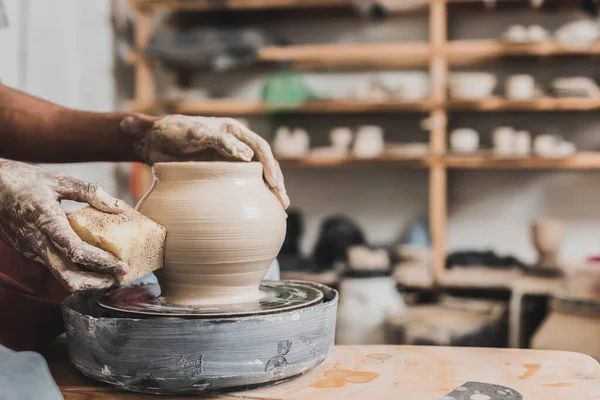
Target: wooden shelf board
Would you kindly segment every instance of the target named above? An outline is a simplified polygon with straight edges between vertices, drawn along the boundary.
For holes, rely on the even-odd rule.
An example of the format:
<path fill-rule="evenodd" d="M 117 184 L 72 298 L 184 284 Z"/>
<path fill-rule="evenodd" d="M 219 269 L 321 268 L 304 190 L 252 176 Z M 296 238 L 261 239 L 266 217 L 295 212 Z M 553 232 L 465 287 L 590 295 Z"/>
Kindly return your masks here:
<path fill-rule="evenodd" d="M 589 48 L 569 48 L 555 42 L 540 43 L 532 44 L 508 44 L 502 43 L 496 40 L 460 40 L 449 42 L 446 51 L 451 65 L 467 65 L 488 59 L 506 56 L 553 56 L 576 55 L 600 55 L 600 42 Z"/>
<path fill-rule="evenodd" d="M 600 152 L 580 152 L 572 156 L 563 158 L 520 157 L 504 157 L 489 155 L 473 156 L 451 155 L 444 157 L 444 164 L 449 168 L 461 168 L 470 169 L 487 168 L 508 169 L 512 168 L 533 169 L 600 169 Z"/>
<path fill-rule="evenodd" d="M 383 113 L 390 112 L 426 112 L 432 107 L 431 102 L 427 101 L 421 102 L 369 102 L 361 101 L 351 102 L 330 100 L 320 101 L 310 101 L 298 107 L 292 108 L 270 108 L 267 104 L 260 102 L 236 100 L 234 99 L 209 99 L 211 100 L 186 101 L 172 102 L 172 112 L 186 114 L 219 115 L 245 115 L 275 113 L 367 113 L 381 112 Z"/>
<path fill-rule="evenodd" d="M 333 44 L 320 44 L 285 46 L 268 46 L 261 49 L 258 56 L 259 60 L 269 62 L 288 62 L 296 64 L 302 68 L 324 68 L 369 66 L 406 68 L 415 67 L 424 67 L 428 65 L 430 52 L 428 42 L 409 42 L 401 43 L 347 44 L 343 43 Z"/>
<path fill-rule="evenodd" d="M 473 101 L 455 100 L 449 100 L 446 107 L 450 110 L 481 111 L 583 111 L 596 110 L 600 109 L 600 99 L 596 98 L 557 98 L 547 97 L 529 100 L 513 100 L 496 97 Z"/>
<path fill-rule="evenodd" d="M 279 163 L 284 166 L 288 165 L 292 166 L 315 167 L 323 168 L 324 167 L 337 167 L 362 165 L 363 166 L 390 165 L 412 167 L 428 167 L 431 161 L 431 157 L 389 157 L 367 158 L 363 159 L 350 157 L 346 158 L 336 158 L 314 157 L 308 156 L 303 158 L 293 159 L 278 159 Z"/>

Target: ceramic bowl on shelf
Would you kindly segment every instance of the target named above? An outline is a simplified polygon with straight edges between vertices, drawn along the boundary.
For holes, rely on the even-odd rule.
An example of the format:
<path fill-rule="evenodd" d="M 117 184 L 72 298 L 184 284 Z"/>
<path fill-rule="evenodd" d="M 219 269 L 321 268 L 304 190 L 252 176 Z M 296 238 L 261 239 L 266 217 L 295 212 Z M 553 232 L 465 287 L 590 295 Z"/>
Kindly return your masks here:
<path fill-rule="evenodd" d="M 597 21 L 590 19 L 580 19 L 582 20 L 573 21 L 566 24 L 559 28 L 554 34 L 555 39 L 562 44 L 567 47 L 579 49 L 583 48 L 583 49 L 591 47 L 596 41 L 600 39 L 600 27 Z"/>
<path fill-rule="evenodd" d="M 375 158 L 381 156 L 384 150 L 383 130 L 380 126 L 374 125 L 365 125 L 358 128 L 353 148 L 353 155 L 358 158 Z"/>
<path fill-rule="evenodd" d="M 297 128 L 292 131 L 287 126 L 281 126 L 277 131 L 274 139 L 272 143 L 273 152 L 279 159 L 292 158 L 298 158 L 302 157 L 308 153 L 310 145 L 310 138 L 308 134 L 305 130 Z"/>
<path fill-rule="evenodd" d="M 451 98 L 459 100 L 478 100 L 490 97 L 492 94 L 497 84 L 497 76 L 491 73 L 481 72 L 462 72 L 451 74 L 449 78 L 449 93 Z"/>
<path fill-rule="evenodd" d="M 493 148 L 494 154 L 502 156 L 508 156 L 513 155 L 515 151 L 516 133 L 515 129 L 511 127 L 507 126 L 502 126 L 494 129 L 492 134 Z"/>
<path fill-rule="evenodd" d="M 471 153 L 477 151 L 479 147 L 479 133 L 475 130 L 471 128 L 459 128 L 452 131 L 450 137 L 450 144 L 451 150 L 455 152 L 466 153 Z"/>
<path fill-rule="evenodd" d="M 347 152 L 350 145 L 352 141 L 353 135 L 352 130 L 348 127 L 336 127 L 331 130 L 329 135 L 332 146 L 337 149 L 343 152 Z"/>
<path fill-rule="evenodd" d="M 514 138 L 514 151 L 515 155 L 526 156 L 530 154 L 531 150 L 531 136 L 529 132 L 524 130 L 516 131 Z"/>
<path fill-rule="evenodd" d="M 577 150 L 575 144 L 566 140 L 560 135 L 543 134 L 538 136 L 534 139 L 533 146 L 533 150 L 536 156 L 542 157 L 557 158 L 568 157 L 574 154 Z"/>
<path fill-rule="evenodd" d="M 529 42 L 529 32 L 527 27 L 522 25 L 515 24 L 508 27 L 504 33 L 500 36 L 500 40 L 507 43 L 512 44 L 521 44 Z"/>
<path fill-rule="evenodd" d="M 546 29 L 539 25 L 532 25 L 528 26 L 518 25 L 511 25 L 500 37 L 500 41 L 501 41 L 507 44 L 531 44 L 544 42 L 549 40 L 550 34 Z"/>
<path fill-rule="evenodd" d="M 512 75 L 506 78 L 505 83 L 505 94 L 507 98 L 514 100 L 524 100 L 531 99 L 535 97 L 537 93 L 536 84 L 535 80 L 533 76 L 528 74 L 515 74 L 517 75 Z"/>

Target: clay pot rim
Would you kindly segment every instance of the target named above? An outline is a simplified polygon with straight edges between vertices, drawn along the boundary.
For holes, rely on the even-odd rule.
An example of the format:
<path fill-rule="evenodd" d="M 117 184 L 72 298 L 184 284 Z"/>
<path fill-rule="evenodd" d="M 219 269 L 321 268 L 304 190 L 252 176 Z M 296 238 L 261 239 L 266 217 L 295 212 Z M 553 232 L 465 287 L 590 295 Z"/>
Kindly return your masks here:
<path fill-rule="evenodd" d="M 154 164 L 152 168 L 155 176 L 161 181 L 176 180 L 181 180 L 183 175 L 188 178 L 195 178 L 200 179 L 204 177 L 209 177 L 214 178 L 215 174 L 221 177 L 228 175 L 237 176 L 253 176 L 262 177 L 263 171 L 262 163 L 254 161 L 250 162 L 238 161 L 186 161 L 184 162 L 158 162 Z"/>

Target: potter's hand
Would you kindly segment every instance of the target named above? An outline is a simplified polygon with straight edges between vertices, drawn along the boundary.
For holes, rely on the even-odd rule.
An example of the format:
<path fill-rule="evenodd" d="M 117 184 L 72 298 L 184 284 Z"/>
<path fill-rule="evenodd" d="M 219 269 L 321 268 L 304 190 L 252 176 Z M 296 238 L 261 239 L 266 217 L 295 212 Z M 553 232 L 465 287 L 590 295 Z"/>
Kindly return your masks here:
<path fill-rule="evenodd" d="M 197 117 L 178 115 L 168 115 L 160 118 L 137 114 L 126 117 L 121 124 L 123 130 L 134 137 L 134 150 L 137 156 L 149 164 L 168 161 L 208 161 L 215 160 L 215 152 L 226 159 L 230 159 L 242 161 L 251 161 L 254 157 L 263 164 L 265 180 L 285 208 L 289 206 L 289 199 L 286 192 L 282 173 L 279 166 L 272 153 L 270 146 L 264 139 L 237 120 L 229 118 Z"/>
<path fill-rule="evenodd" d="M 46 265 L 57 279 L 70 291 L 109 287 L 116 283 L 115 274 L 125 274 L 128 266 L 109 253 L 83 242 L 71 228 L 64 212 L 60 206 L 60 200 L 65 199 L 86 202 L 98 209 L 106 212 L 117 213 L 121 212 L 118 202 L 97 185 L 78 180 L 65 173 L 46 170 L 23 163 L 9 161 L 0 163 L 0 238 L 28 259 Z"/>

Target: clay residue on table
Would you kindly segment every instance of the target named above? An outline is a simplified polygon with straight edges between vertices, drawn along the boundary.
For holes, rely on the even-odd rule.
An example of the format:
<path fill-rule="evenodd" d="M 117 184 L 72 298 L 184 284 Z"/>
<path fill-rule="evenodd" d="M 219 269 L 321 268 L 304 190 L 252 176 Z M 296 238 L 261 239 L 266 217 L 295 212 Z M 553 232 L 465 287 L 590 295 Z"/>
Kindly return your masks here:
<path fill-rule="evenodd" d="M 363 360 L 363 363 L 368 364 L 380 364 L 384 363 L 385 360 L 392 358 L 393 357 L 389 354 L 381 353 L 374 353 L 370 354 L 367 354 L 365 360 Z"/>
<path fill-rule="evenodd" d="M 539 364 L 524 364 L 526 370 L 524 374 L 518 377 L 519 380 L 524 380 L 536 374 L 540 369 L 541 368 Z"/>
<path fill-rule="evenodd" d="M 543 386 L 556 388 L 563 387 L 568 387 L 572 386 L 572 384 L 567 382 L 558 382 L 554 383 L 544 384 Z"/>
<path fill-rule="evenodd" d="M 310 387 L 322 389 L 329 388 L 337 388 L 345 386 L 348 383 L 357 384 L 368 383 L 379 377 L 378 373 L 367 371 L 356 371 L 348 369 L 331 369 L 324 372 L 322 377 L 318 379 L 310 385 Z"/>

